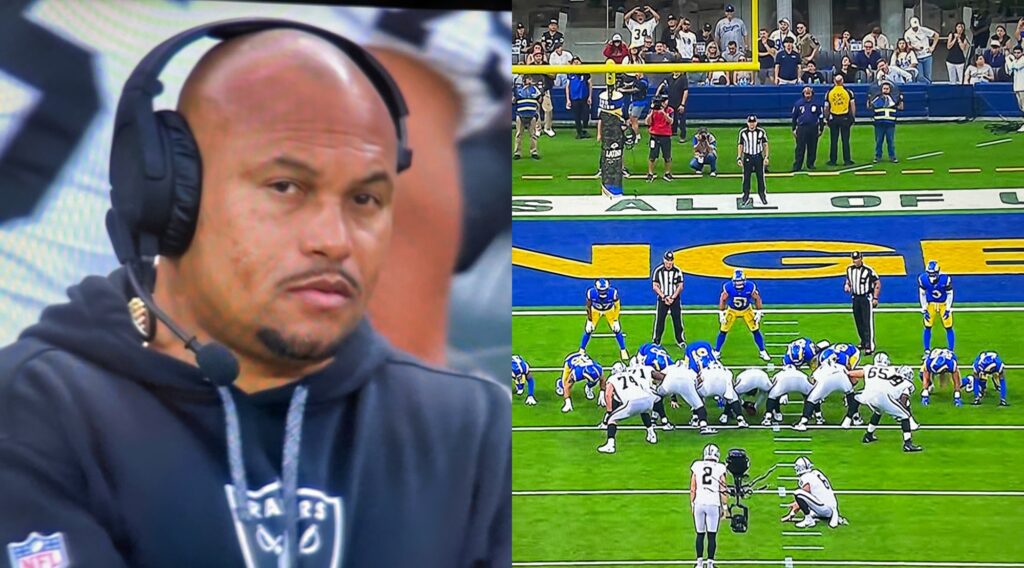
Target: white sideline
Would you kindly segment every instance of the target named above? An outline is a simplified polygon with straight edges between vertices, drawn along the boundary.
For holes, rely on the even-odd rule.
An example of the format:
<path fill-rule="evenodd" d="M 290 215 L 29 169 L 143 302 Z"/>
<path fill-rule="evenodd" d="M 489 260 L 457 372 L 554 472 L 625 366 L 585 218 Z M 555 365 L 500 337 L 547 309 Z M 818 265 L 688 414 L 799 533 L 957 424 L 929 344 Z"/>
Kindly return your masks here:
<path fill-rule="evenodd" d="M 839 495 L 904 496 L 943 496 L 966 497 L 1024 497 L 1024 491 L 982 491 L 960 490 L 836 490 L 835 494 Z M 609 490 L 559 490 L 513 491 L 511 495 L 520 497 L 529 496 L 563 496 L 576 495 L 580 496 L 601 495 L 678 495 L 689 494 L 689 489 L 611 489 Z M 754 494 L 765 494 L 778 495 L 778 489 L 754 490 Z"/>
<path fill-rule="evenodd" d="M 777 566 L 789 565 L 794 566 L 842 566 L 865 567 L 895 567 L 936 568 L 1024 568 L 1024 562 L 985 562 L 963 561 L 864 561 L 842 560 L 802 560 L 794 559 L 780 560 L 715 560 L 716 565 L 734 565 L 741 566 L 754 565 Z M 630 566 L 692 566 L 694 562 L 691 558 L 686 560 L 607 560 L 531 562 L 513 562 L 512 566 L 518 567 L 591 566 L 607 566 L 611 565 Z"/>
<path fill-rule="evenodd" d="M 978 424 L 974 425 L 944 425 L 922 425 L 921 430 L 1024 430 L 1024 425 L 1001 425 L 997 424 L 985 425 Z M 521 426 L 512 428 L 512 432 L 580 431 L 596 431 L 596 425 L 568 425 L 566 426 Z M 841 425 L 808 425 L 808 430 L 841 430 Z M 640 425 L 632 425 L 628 426 L 619 426 L 618 430 L 641 430 L 646 428 Z M 896 430 L 902 428 L 897 425 L 879 425 L 878 430 Z M 763 429 L 768 430 L 776 428 L 775 426 L 764 426 L 751 424 L 747 429 Z M 736 425 L 715 425 L 716 430 L 737 429 Z M 695 429 L 679 427 L 676 432 L 688 430 L 696 433 Z M 863 429 L 867 426 L 852 426 L 851 429 Z M 782 426 L 783 429 L 789 430 L 790 426 Z"/>

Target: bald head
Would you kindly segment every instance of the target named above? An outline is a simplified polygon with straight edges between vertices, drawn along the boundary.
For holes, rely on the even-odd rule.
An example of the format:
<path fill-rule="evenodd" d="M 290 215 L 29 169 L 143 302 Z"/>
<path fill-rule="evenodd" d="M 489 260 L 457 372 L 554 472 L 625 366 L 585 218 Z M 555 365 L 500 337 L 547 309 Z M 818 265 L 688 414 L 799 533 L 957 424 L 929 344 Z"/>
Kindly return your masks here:
<path fill-rule="evenodd" d="M 398 140 L 385 102 L 359 66 L 330 42 L 299 30 L 279 29 L 247 35 L 221 43 L 206 54 L 188 77 L 179 100 L 179 110 L 190 126 L 202 158 L 202 196 L 194 240 L 182 257 L 161 265 L 162 284 L 188 300 L 178 307 L 202 330 L 248 360 L 277 367 L 300 367 L 325 361 L 362 317 L 388 250 L 393 216 L 392 197 L 396 174 Z"/>

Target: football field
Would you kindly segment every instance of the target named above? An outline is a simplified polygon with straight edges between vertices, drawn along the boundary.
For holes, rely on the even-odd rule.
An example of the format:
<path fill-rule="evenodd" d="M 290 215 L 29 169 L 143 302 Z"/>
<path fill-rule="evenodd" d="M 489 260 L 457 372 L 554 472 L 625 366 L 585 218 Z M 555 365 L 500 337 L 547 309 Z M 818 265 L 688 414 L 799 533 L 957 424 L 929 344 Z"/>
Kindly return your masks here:
<path fill-rule="evenodd" d="M 514 566 L 694 566 L 694 528 L 688 502 L 690 467 L 708 441 L 718 444 L 724 457 L 732 447 L 747 450 L 752 478 L 774 467 L 763 489 L 744 501 L 750 508 L 750 532 L 734 535 L 723 522 L 718 538 L 718 566 L 847 566 L 1024 567 L 1024 543 L 1010 536 L 1024 526 L 1024 400 L 1019 395 L 1024 375 L 1024 212 L 1024 137 L 998 133 L 982 123 L 961 124 L 900 124 L 897 141 L 900 163 L 871 165 L 870 125 L 853 129 L 855 168 L 826 167 L 827 140 L 820 142 L 817 175 L 788 175 L 794 145 L 786 127 L 770 127 L 775 175 L 768 180 L 770 207 L 746 210 L 735 203 L 739 186 L 734 159 L 736 127 L 711 127 L 719 140 L 721 176 L 646 183 L 640 175 L 626 181 L 626 199 L 605 200 L 596 187 L 597 146 L 594 140 L 573 140 L 571 130 L 540 140 L 543 159 L 514 161 L 513 352 L 528 360 L 536 380 L 536 406 L 524 406 L 524 396 L 513 398 Z M 687 340 L 716 341 L 718 295 L 734 269 L 743 268 L 766 300 L 761 329 L 776 367 L 786 344 L 799 337 L 858 342 L 842 278 L 852 250 L 861 250 L 882 279 L 882 301 L 875 315 L 876 345 L 897 364 L 920 365 L 923 347 L 916 277 L 934 257 L 954 279 L 956 350 L 964 376 L 979 351 L 997 350 L 1008 365 L 1008 407 L 1000 407 L 993 387 L 978 407 L 965 391 L 963 407 L 953 407 L 951 383 L 941 384 L 928 407 L 920 405 L 920 379 L 911 406 L 921 427 L 913 436 L 924 452 L 904 454 L 899 426 L 886 416 L 874 445 L 861 443 L 864 427 L 840 429 L 844 401 L 833 394 L 823 406 L 826 424 L 799 433 L 789 428 L 803 408 L 798 396 L 783 407 L 784 427 L 721 428 L 716 436 L 704 437 L 688 426 L 689 408 L 667 409 L 678 429 L 658 432 L 658 444 L 647 444 L 638 416 L 620 426 L 616 454 L 598 454 L 606 432 L 596 427 L 605 412 L 578 387 L 573 390 L 575 411 L 564 414 L 554 388 L 565 355 L 578 350 L 584 325 L 584 293 L 596 278 L 610 278 L 623 300 L 621 322 L 629 352 L 651 339 L 653 316 L 650 272 L 671 249 L 687 280 L 682 296 Z M 832 480 L 847 527 L 799 529 L 779 521 L 796 485 L 792 463 L 800 454 L 808 457 Z M 749 331 L 740 323 L 730 333 L 721 358 L 735 373 L 762 364 Z M 615 340 L 604 321 L 600 322 L 587 352 L 607 370 L 619 355 Z M 640 145 L 624 162 L 633 172 L 646 172 L 646 149 Z M 674 143 L 676 173 L 685 171 L 690 148 Z M 668 321 L 663 344 L 673 357 L 679 357 Z M 946 332 L 936 325 L 932 347 L 946 346 Z M 709 421 L 715 426 L 721 411 L 709 400 Z M 751 422 L 758 425 L 765 409 L 761 403 Z"/>

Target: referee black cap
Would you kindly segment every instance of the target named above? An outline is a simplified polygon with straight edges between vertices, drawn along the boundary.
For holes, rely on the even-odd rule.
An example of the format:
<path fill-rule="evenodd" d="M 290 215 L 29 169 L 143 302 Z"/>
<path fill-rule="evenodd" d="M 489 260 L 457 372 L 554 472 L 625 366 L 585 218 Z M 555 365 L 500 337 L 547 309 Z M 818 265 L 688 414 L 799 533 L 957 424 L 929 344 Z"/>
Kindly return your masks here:
<path fill-rule="evenodd" d="M 757 120 L 757 116 L 752 114 L 747 116 L 747 122 L 757 122 L 758 118 Z"/>
<path fill-rule="evenodd" d="M 854 260 L 861 259 L 863 254 L 859 251 L 856 251 L 852 252 L 851 257 Z"/>
<path fill-rule="evenodd" d="M 666 260 L 670 261 L 674 260 L 674 253 L 671 251 L 666 251 L 663 256 L 663 259 Z"/>

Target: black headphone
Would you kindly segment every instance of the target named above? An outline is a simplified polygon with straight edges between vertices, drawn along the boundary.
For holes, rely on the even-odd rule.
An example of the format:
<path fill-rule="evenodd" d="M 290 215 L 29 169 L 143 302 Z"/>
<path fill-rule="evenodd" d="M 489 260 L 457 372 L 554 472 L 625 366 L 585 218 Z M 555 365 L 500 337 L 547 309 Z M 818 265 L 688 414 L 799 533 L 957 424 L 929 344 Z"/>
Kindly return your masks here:
<path fill-rule="evenodd" d="M 117 257 L 122 264 L 141 259 L 149 264 L 156 255 L 179 256 L 187 250 L 193 236 L 199 211 L 202 177 L 202 160 L 190 128 L 182 115 L 172 110 L 153 111 L 153 99 L 164 90 L 158 77 L 172 57 L 204 36 L 224 40 L 272 29 L 291 29 L 303 31 L 327 40 L 353 60 L 374 86 L 386 104 L 398 137 L 398 173 L 410 167 L 412 154 L 407 145 L 405 122 L 408 113 L 404 98 L 390 75 L 371 54 L 350 40 L 311 25 L 280 19 L 236 19 L 207 24 L 184 31 L 163 42 L 146 55 L 129 76 L 117 105 L 110 162 L 111 208 L 107 215 L 107 226 Z"/>
<path fill-rule="evenodd" d="M 183 255 L 192 240 L 199 212 L 202 178 L 201 156 L 192 133 L 184 117 L 173 110 L 153 111 L 153 100 L 164 88 L 158 77 L 172 57 L 199 39 L 206 37 L 225 40 L 272 29 L 291 29 L 303 31 L 327 40 L 354 61 L 383 99 L 394 124 L 398 140 L 397 172 L 402 172 L 411 165 L 412 152 L 407 145 L 405 122 L 408 112 L 404 99 L 393 79 L 374 57 L 352 41 L 311 25 L 281 19 L 235 19 L 207 24 L 184 31 L 163 42 L 146 55 L 131 73 L 122 92 L 116 111 L 110 162 L 111 207 L 106 216 L 106 225 L 116 254 L 135 294 L 147 308 L 195 353 L 200 370 L 207 379 L 219 386 L 231 385 L 239 373 L 238 361 L 226 347 L 215 342 L 201 344 L 194 335 L 185 331 L 155 304 L 150 293 L 155 279 L 154 260 L 157 255 L 172 257 Z"/>

